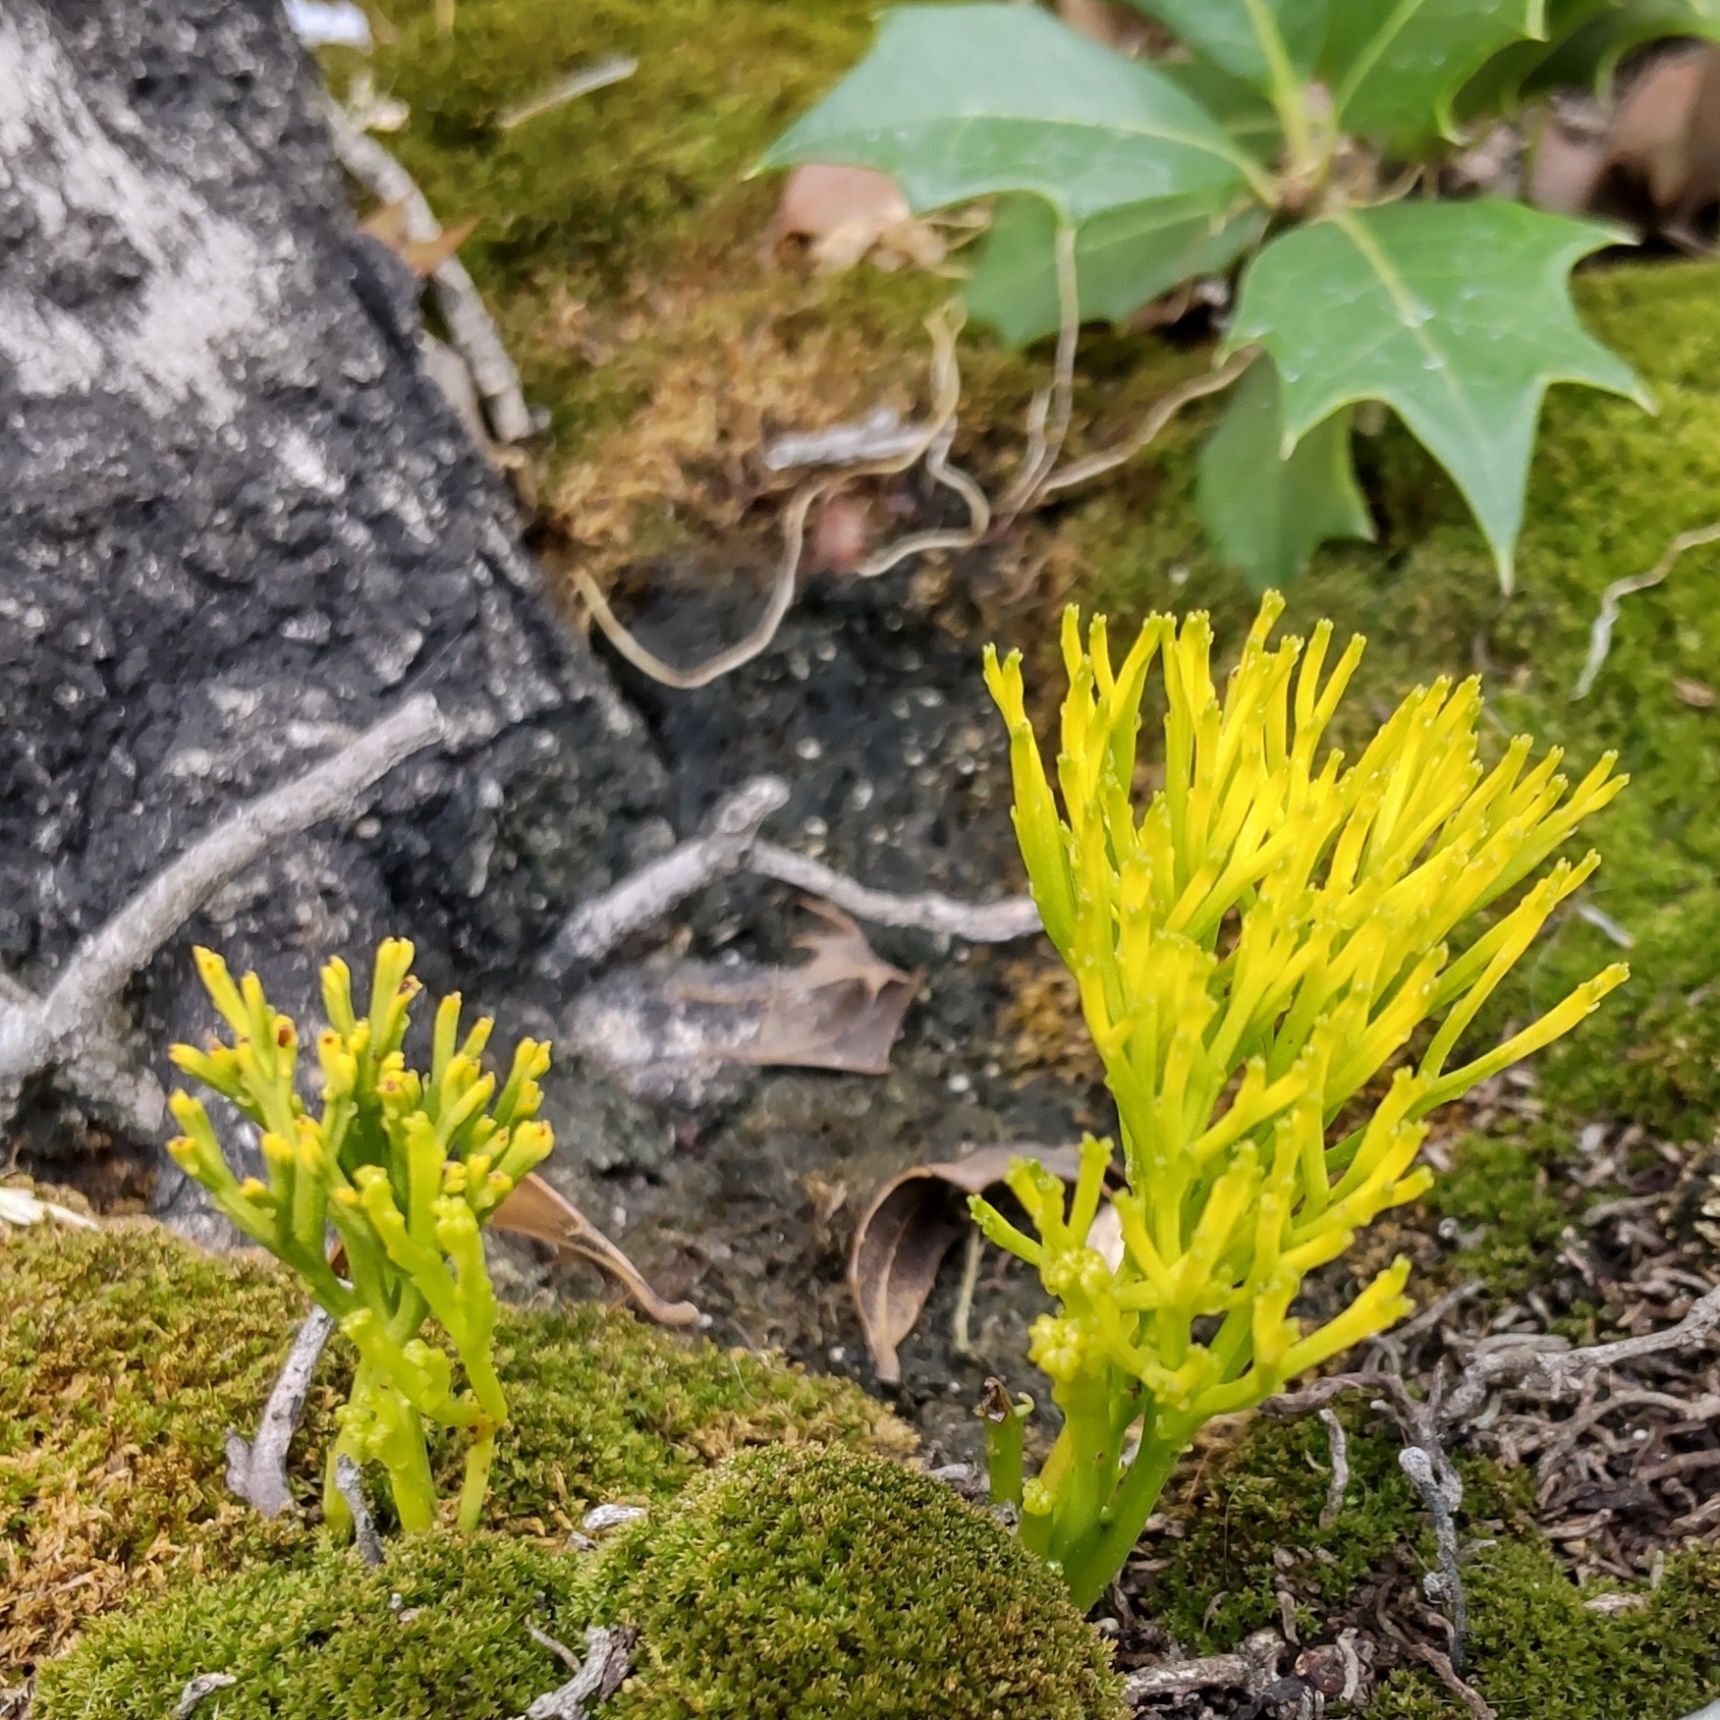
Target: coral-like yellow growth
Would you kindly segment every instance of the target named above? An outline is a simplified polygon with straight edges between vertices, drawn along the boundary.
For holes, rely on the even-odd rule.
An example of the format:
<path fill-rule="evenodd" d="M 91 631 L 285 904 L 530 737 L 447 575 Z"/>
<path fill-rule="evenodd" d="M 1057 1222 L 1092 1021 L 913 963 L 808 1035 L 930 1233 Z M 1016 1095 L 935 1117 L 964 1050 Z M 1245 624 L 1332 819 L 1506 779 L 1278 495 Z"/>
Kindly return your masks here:
<path fill-rule="evenodd" d="M 173 1046 L 174 1065 L 232 1103 L 257 1128 L 267 1179 L 235 1177 L 203 1103 L 180 1091 L 170 1104 L 183 1133 L 168 1145 L 179 1166 L 211 1192 L 218 1207 L 242 1232 L 293 1268 L 360 1353 L 354 1383 L 328 1463 L 325 1510 L 337 1522 L 348 1516 L 333 1482 L 340 1457 L 380 1461 L 386 1468 L 403 1528 L 427 1529 L 436 1515 L 423 1423 L 469 1430 L 472 1437 L 460 1507 L 462 1526 L 476 1525 L 506 1404 L 490 1360 L 496 1308 L 478 1228 L 554 1145 L 549 1126 L 535 1119 L 549 1048 L 522 1040 L 501 1090 L 480 1061 L 494 1024 L 485 1017 L 461 1041 L 459 995 L 445 997 L 436 1014 L 428 1075 L 407 1069 L 402 1048 L 419 982 L 410 975 L 412 944 L 389 938 L 377 950 L 368 1015 L 356 1015 L 347 965 L 336 957 L 322 971 L 322 1002 L 330 1025 L 317 1042 L 323 1099 L 320 1117 L 311 1117 L 297 1090 L 298 1033 L 295 1024 L 270 1006 L 254 973 L 236 984 L 218 954 L 197 950 L 199 974 L 235 1039 L 208 1047 Z M 466 1390 L 455 1392 L 449 1358 L 419 1335 L 432 1315 L 450 1340 L 466 1376 Z M 327 1242 L 331 1226 L 344 1254 L 346 1279 L 331 1266 Z"/>
<path fill-rule="evenodd" d="M 1030 1354 L 1051 1379 L 1066 1427 L 1037 1484 L 1027 1485 L 1025 1534 L 1065 1568 L 1078 1599 L 1091 1600 L 1122 1564 L 1176 1457 L 1206 1419 L 1251 1405 L 1408 1312 L 1406 1259 L 1387 1267 L 1337 1317 L 1308 1332 L 1290 1311 L 1306 1273 L 1343 1255 L 1363 1225 L 1424 1192 L 1432 1173 L 1414 1164 L 1430 1111 L 1569 1031 L 1627 974 L 1611 966 L 1491 1052 L 1452 1064 L 1465 1030 L 1557 906 L 1593 872 L 1598 856 L 1558 862 L 1465 941 L 1462 928 L 1536 872 L 1578 825 L 1624 786 L 1610 754 L 1571 788 L 1556 749 L 1531 765 L 1532 740 L 1518 736 L 1490 770 L 1479 760 L 1479 683 L 1442 680 L 1409 694 L 1352 765 L 1320 742 L 1363 650 L 1358 638 L 1328 667 L 1331 627 L 1269 645 L 1282 600 L 1269 594 L 1221 698 L 1212 678 L 1208 617 L 1152 617 L 1118 666 L 1099 617 L 1083 643 L 1075 610 L 1065 612 L 1062 643 L 1068 677 L 1054 792 L 1026 712 L 1019 656 L 986 655 L 986 681 L 1009 727 L 1017 836 L 1044 925 L 1074 976 L 1119 1114 L 1124 1190 L 1115 1196 L 1124 1248 L 1115 1270 L 1087 1243 L 1114 1149 L 1090 1140 L 1073 1194 L 1036 1165 L 1017 1164 L 1008 1182 L 1038 1232 L 1030 1238 L 980 1199 L 973 1210 L 990 1237 L 1034 1264 L 1062 1308 L 1035 1326 Z M 1137 818 L 1133 793 L 1144 692 L 1156 657 L 1164 680 L 1164 781 Z M 1143 1416 L 1146 1430 L 1132 1464 L 1120 1462 L 1126 1431 Z M 1369 1087 L 1401 1058 L 1383 1091 Z"/>

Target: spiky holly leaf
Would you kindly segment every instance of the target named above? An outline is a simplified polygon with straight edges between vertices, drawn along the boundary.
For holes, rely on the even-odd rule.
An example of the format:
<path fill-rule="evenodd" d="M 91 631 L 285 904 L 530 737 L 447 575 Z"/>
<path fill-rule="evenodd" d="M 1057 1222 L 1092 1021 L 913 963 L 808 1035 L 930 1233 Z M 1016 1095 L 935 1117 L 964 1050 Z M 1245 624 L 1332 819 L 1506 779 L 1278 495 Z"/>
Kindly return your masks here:
<path fill-rule="evenodd" d="M 1484 531 L 1509 590 L 1535 430 L 1543 395 L 1554 381 L 1581 382 L 1651 404 L 1629 366 L 1583 330 L 1569 296 L 1568 273 L 1580 258 L 1619 238 L 1612 230 L 1488 198 L 1471 202 L 1403 203 L 1338 213 L 1282 235 L 1260 252 L 1243 279 L 1229 345 L 1262 344 L 1279 367 L 1285 450 L 1340 408 L 1366 399 L 1385 401 L 1452 476 Z"/>
<path fill-rule="evenodd" d="M 1107 211 L 1077 228 L 1075 262 L 1080 320 L 1123 321 L 1146 303 L 1191 277 L 1225 271 L 1258 242 L 1266 227 L 1266 212 L 1252 203 L 1215 227 L 1213 213 L 1204 198 L 1160 199 Z M 1055 254 L 1056 213 L 1039 197 L 1019 196 L 1000 200 L 966 295 L 970 313 L 1013 344 L 1023 345 L 1058 329 L 1061 318 Z"/>
<path fill-rule="evenodd" d="M 874 49 L 832 92 L 774 145 L 762 163 L 766 169 L 815 162 L 868 166 L 892 174 L 917 213 L 1000 192 L 1034 191 L 1077 224 L 1110 209 L 1159 198 L 1206 197 L 1214 210 L 1224 209 L 1250 182 L 1265 190 L 1264 177 L 1215 119 L 1171 80 L 1076 33 L 1035 7 L 996 4 L 902 7 L 886 14 Z"/>
<path fill-rule="evenodd" d="M 1172 30 L 1185 45 L 1232 74 L 1262 89 L 1309 78 L 1318 61 L 1327 31 L 1328 0 L 1130 0 L 1133 5 Z"/>
<path fill-rule="evenodd" d="M 1346 131 L 1408 149 L 1453 131 L 1452 104 L 1461 89 L 1493 56 L 1513 42 L 1543 34 L 1544 0 L 1347 0 L 1332 9 L 1321 65 L 1331 91 L 1335 123 Z"/>
<path fill-rule="evenodd" d="M 1375 529 L 1355 477 L 1351 454 L 1351 410 L 1344 407 L 1307 432 L 1285 458 L 1278 375 L 1270 359 L 1259 358 L 1250 366 L 1226 403 L 1223 416 L 1202 450 L 1198 463 L 1197 498 L 1203 523 L 1221 555 L 1256 593 L 1283 585 L 1302 570 L 1314 549 L 1331 538 L 1372 539 Z"/>

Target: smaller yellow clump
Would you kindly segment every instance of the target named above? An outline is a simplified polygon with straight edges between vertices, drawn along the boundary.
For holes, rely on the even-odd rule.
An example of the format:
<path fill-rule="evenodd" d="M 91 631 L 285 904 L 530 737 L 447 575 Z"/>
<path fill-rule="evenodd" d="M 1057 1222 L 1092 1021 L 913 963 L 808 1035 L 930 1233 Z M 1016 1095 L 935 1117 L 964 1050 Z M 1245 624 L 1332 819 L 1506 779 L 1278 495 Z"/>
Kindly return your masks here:
<path fill-rule="evenodd" d="M 521 1040 L 502 1088 L 480 1065 L 494 1023 L 483 1017 L 461 1041 L 459 994 L 444 998 L 436 1013 L 428 1075 L 407 1069 L 402 1048 L 419 982 L 409 972 L 414 950 L 406 940 L 388 939 L 377 950 L 368 1015 L 355 1014 L 349 968 L 337 957 L 322 970 L 322 1000 L 329 1025 L 316 1044 L 322 1079 L 322 1114 L 312 1117 L 297 1090 L 298 1033 L 295 1024 L 270 1006 L 254 973 L 236 984 L 221 957 L 204 948 L 195 952 L 200 975 L 234 1042 L 172 1047 L 174 1065 L 229 1101 L 257 1127 L 267 1180 L 234 1175 L 203 1103 L 180 1091 L 170 1104 L 183 1133 L 168 1144 L 176 1164 L 205 1187 L 235 1227 L 294 1269 L 360 1354 L 351 1394 L 340 1414 L 341 1433 L 328 1456 L 324 1511 L 334 1523 L 351 1521 L 335 1484 L 340 1458 L 379 1461 L 386 1469 L 402 1526 L 411 1532 L 433 1526 L 436 1508 L 424 1423 L 466 1430 L 472 1439 L 458 1513 L 463 1528 L 477 1524 L 498 1432 L 509 1416 L 491 1358 L 496 1309 L 479 1227 L 554 1146 L 550 1127 L 536 1118 L 549 1047 Z M 456 1393 L 449 1356 L 419 1336 L 431 1316 L 447 1334 L 467 1378 Z M 338 1275 L 326 1249 L 330 1226 L 339 1241 L 350 1282 Z"/>
<path fill-rule="evenodd" d="M 1336 1317 L 1308 1333 L 1289 1312 L 1307 1273 L 1343 1255 L 1365 1224 L 1426 1191 L 1432 1173 L 1415 1163 L 1429 1112 L 1572 1029 L 1628 972 L 1612 965 L 1493 1051 L 1451 1066 L 1460 1039 L 1556 907 L 1593 872 L 1599 857 L 1559 861 L 1466 943 L 1460 929 L 1524 881 L 1625 784 L 1609 753 L 1572 789 L 1553 750 L 1531 766 L 1532 739 L 1518 736 L 1490 770 L 1479 760 L 1480 683 L 1443 680 L 1409 694 L 1352 765 L 1319 745 L 1363 650 L 1356 638 L 1327 671 L 1331 625 L 1269 645 L 1283 599 L 1268 595 L 1221 698 L 1212 678 L 1208 617 L 1151 617 L 1118 667 L 1099 617 L 1083 642 L 1075 609 L 1066 611 L 1061 642 L 1068 677 L 1054 795 L 1025 706 L 1020 658 L 986 654 L 986 682 L 1009 727 L 1017 835 L 1041 918 L 1072 974 L 1117 1107 L 1122 1144 L 1121 1261 L 1114 1269 L 1088 1242 L 1114 1156 L 1111 1142 L 1087 1141 L 1073 1194 L 1036 1164 L 1017 1163 L 1008 1181 L 1038 1233 L 1030 1237 L 977 1197 L 973 1211 L 990 1237 L 1035 1265 L 1061 1309 L 1035 1325 L 1029 1354 L 1050 1379 L 1066 1425 L 1039 1478 L 1023 1491 L 1025 1537 L 1063 1567 L 1079 1602 L 1094 1600 L 1122 1564 L 1176 1459 L 1207 1419 L 1247 1407 L 1406 1314 L 1407 1259 L 1388 1266 Z M 1164 782 L 1138 818 L 1132 794 L 1143 698 L 1155 656 L 1164 681 Z M 1430 1027 L 1431 1032 L 1369 1107 L 1364 1092 Z M 1144 1437 L 1125 1465 L 1124 1435 L 1141 1418 Z M 996 1423 L 1001 1437 L 1020 1438 L 1014 1417 Z M 1339 1117 L 1354 1110 L 1353 1126 L 1328 1139 Z"/>

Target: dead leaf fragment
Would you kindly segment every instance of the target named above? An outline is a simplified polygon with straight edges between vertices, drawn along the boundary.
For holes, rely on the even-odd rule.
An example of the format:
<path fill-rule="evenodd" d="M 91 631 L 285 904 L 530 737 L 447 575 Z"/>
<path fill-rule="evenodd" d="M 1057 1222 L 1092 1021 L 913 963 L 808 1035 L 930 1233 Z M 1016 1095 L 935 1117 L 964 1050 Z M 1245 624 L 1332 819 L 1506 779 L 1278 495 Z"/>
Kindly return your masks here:
<path fill-rule="evenodd" d="M 1720 48 L 1707 43 L 1665 56 L 1649 65 L 1620 101 L 1607 137 L 1607 166 L 1643 189 L 1656 213 L 1667 227 L 1689 228 L 1702 211 L 1720 197 Z"/>
<path fill-rule="evenodd" d="M 1011 1143 L 980 1148 L 957 1160 L 911 1167 L 883 1186 L 860 1220 L 850 1252 L 848 1275 L 850 1289 L 877 1377 L 885 1384 L 900 1383 L 899 1346 L 916 1325 L 948 1249 L 965 1233 L 970 1222 L 963 1203 L 951 1196 L 980 1194 L 1001 1182 L 1016 1158 L 1031 1158 L 1067 1182 L 1079 1172 L 1079 1147 Z"/>
<path fill-rule="evenodd" d="M 1145 54 L 1168 45 L 1168 38 L 1137 10 L 1119 0 L 1057 0 L 1056 12 L 1063 22 L 1076 32 L 1126 54 Z"/>
<path fill-rule="evenodd" d="M 402 201 L 381 206 L 359 223 L 360 230 L 395 252 L 419 278 L 428 278 L 453 257 L 479 224 L 476 217 L 443 229 L 432 238 L 417 240 L 409 239 L 406 203 Z"/>
<path fill-rule="evenodd" d="M 1696 709 L 1712 709 L 1717 701 L 1717 695 L 1714 689 L 1704 683 L 1691 678 L 1679 677 L 1674 680 L 1673 685 L 1676 696 L 1686 705 Z"/>
<path fill-rule="evenodd" d="M 563 1260 L 575 1259 L 591 1264 L 615 1278 L 649 1318 L 672 1327 L 697 1326 L 704 1320 L 698 1308 L 688 1301 L 668 1302 L 659 1296 L 620 1248 L 586 1219 L 576 1206 L 539 1175 L 528 1174 L 494 1212 L 490 1223 L 497 1229 L 545 1243 Z"/>
<path fill-rule="evenodd" d="M 811 959 L 797 967 L 773 971 L 757 1036 L 740 1053 L 741 1060 L 766 1065 L 823 1068 L 855 1073 L 884 1074 L 908 1007 L 919 987 L 919 977 L 884 962 L 873 952 L 856 922 L 834 906 L 808 899 L 803 904 L 830 928 L 808 932 L 795 940 L 796 947 L 810 952 Z"/>
<path fill-rule="evenodd" d="M 871 253 L 881 267 L 892 268 L 908 263 L 927 269 L 941 265 L 947 252 L 943 241 L 931 226 L 915 219 L 901 190 L 888 175 L 866 168 L 809 163 L 795 169 L 785 182 L 774 224 L 775 238 L 804 238 L 818 267 L 837 272 L 852 268 Z"/>

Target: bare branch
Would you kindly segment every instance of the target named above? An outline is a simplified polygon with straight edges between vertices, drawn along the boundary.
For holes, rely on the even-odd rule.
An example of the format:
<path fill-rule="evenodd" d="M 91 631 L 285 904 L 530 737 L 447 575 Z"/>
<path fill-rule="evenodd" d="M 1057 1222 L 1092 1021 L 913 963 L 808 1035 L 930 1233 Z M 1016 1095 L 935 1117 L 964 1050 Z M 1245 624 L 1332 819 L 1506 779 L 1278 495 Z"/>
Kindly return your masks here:
<path fill-rule="evenodd" d="M 893 458 L 924 448 L 927 440 L 922 426 L 905 422 L 898 411 L 885 405 L 852 422 L 835 425 L 819 431 L 782 433 L 766 445 L 759 458 L 766 469 L 776 473 L 806 467 L 846 466 Z"/>
<path fill-rule="evenodd" d="M 355 1543 L 361 1559 L 367 1566 L 376 1567 L 384 1563 L 384 1552 L 363 1492 L 362 1475 L 358 1465 L 349 1455 L 342 1453 L 335 1460 L 335 1489 L 352 1516 Z"/>
<path fill-rule="evenodd" d="M 234 1686 L 238 1679 L 232 1674 L 222 1672 L 199 1674 L 187 1682 L 172 1712 L 172 1720 L 187 1720 L 200 1703 L 216 1691 Z"/>
<path fill-rule="evenodd" d="M 1527 1336 L 1516 1341 L 1500 1341 L 1471 1360 L 1457 1384 L 1439 1405 L 1440 1421 L 1447 1426 L 1462 1426 L 1480 1410 L 1491 1390 L 1501 1388 L 1541 1393 L 1556 1399 L 1573 1397 L 1585 1377 L 1650 1355 L 1693 1348 L 1708 1342 L 1720 1327 L 1720 1285 L 1699 1298 L 1676 1325 L 1576 1350 L 1564 1347 L 1562 1340 L 1544 1335 Z"/>
<path fill-rule="evenodd" d="M 755 841 L 746 865 L 750 871 L 817 895 L 856 917 L 876 925 L 954 935 L 973 942 L 1006 942 L 1037 933 L 1043 924 L 1029 896 L 1006 897 L 991 903 L 967 903 L 933 891 L 903 894 L 874 889 L 861 884 L 827 866 L 766 840 Z"/>
<path fill-rule="evenodd" d="M 351 805 L 394 766 L 443 736 L 443 718 L 430 695 L 415 695 L 344 748 L 290 782 L 247 803 L 227 816 L 146 884 L 74 952 L 40 1003 L 0 1008 L 0 1095 L 50 1066 L 77 1060 L 122 990 L 216 890 L 259 859 L 281 838 L 303 831 Z"/>
<path fill-rule="evenodd" d="M 1285 1646 L 1277 1631 L 1267 1628 L 1249 1636 L 1240 1649 L 1136 1671 L 1126 1678 L 1123 1693 L 1124 1704 L 1131 1708 L 1151 1698 L 1189 1694 L 1212 1689 L 1238 1689 L 1256 1697 L 1275 1679 L 1277 1664 Z"/>
<path fill-rule="evenodd" d="M 992 903 L 968 903 L 934 892 L 903 894 L 869 888 L 826 865 L 757 836 L 762 822 L 787 802 L 789 787 L 780 777 L 756 777 L 719 803 L 702 832 L 649 863 L 570 915 L 540 962 L 540 972 L 557 979 L 579 964 L 600 961 L 630 936 L 665 916 L 683 901 L 716 880 L 743 871 L 780 882 L 826 900 L 855 917 L 878 925 L 958 936 L 974 942 L 1005 942 L 1033 934 L 1042 927 L 1036 908 L 1028 896 L 1008 897 Z"/>
<path fill-rule="evenodd" d="M 1318 1518 L 1320 1528 L 1329 1530 L 1341 1516 L 1350 1477 L 1347 1432 L 1337 1414 L 1328 1407 L 1318 1410 L 1318 1417 L 1327 1431 L 1332 1469 L 1327 1498 Z"/>
<path fill-rule="evenodd" d="M 535 1699 L 519 1720 L 589 1720 L 591 1707 L 617 1692 L 631 1670 L 631 1653 L 636 1634 L 627 1628 L 589 1627 L 585 1634 L 586 1654 L 582 1662 L 562 1644 L 535 1627 L 527 1627 L 533 1639 L 576 1669 L 572 1678 L 558 1688 Z"/>
<path fill-rule="evenodd" d="M 1440 1567 L 1437 1579 L 1428 1576 L 1424 1585 L 1432 1599 L 1446 1611 L 1452 1628 L 1450 1659 L 1455 1673 L 1462 1675 L 1467 1644 L 1468 1626 L 1467 1602 L 1460 1571 L 1454 1509 L 1460 1501 L 1437 1475 L 1433 1456 L 1420 1446 L 1410 1445 L 1399 1454 L 1399 1465 L 1419 1492 L 1432 1518 Z"/>
<path fill-rule="evenodd" d="M 435 268 L 431 280 L 449 339 L 465 361 L 486 404 L 492 432 L 500 442 L 518 442 L 534 430 L 517 371 L 467 270 L 452 256 Z M 441 237 L 441 225 L 412 177 L 374 137 L 364 133 L 331 97 L 324 106 L 336 158 L 349 174 L 385 204 L 401 206 L 406 238 L 417 245 Z"/>
<path fill-rule="evenodd" d="M 629 936 L 656 921 L 716 879 L 744 868 L 761 822 L 788 802 L 789 785 L 774 775 L 755 777 L 717 804 L 702 833 L 641 868 L 569 916 L 541 962 L 541 971 L 558 978 L 576 963 L 600 960 Z"/>
<path fill-rule="evenodd" d="M 254 1441 L 248 1444 L 236 1430 L 228 1429 L 225 1443 L 228 1486 L 237 1496 L 271 1519 L 292 1505 L 285 1469 L 289 1445 L 300 1423 L 311 1380 L 333 1327 L 332 1317 L 319 1307 L 313 1307 L 304 1319 L 264 1407 Z"/>

